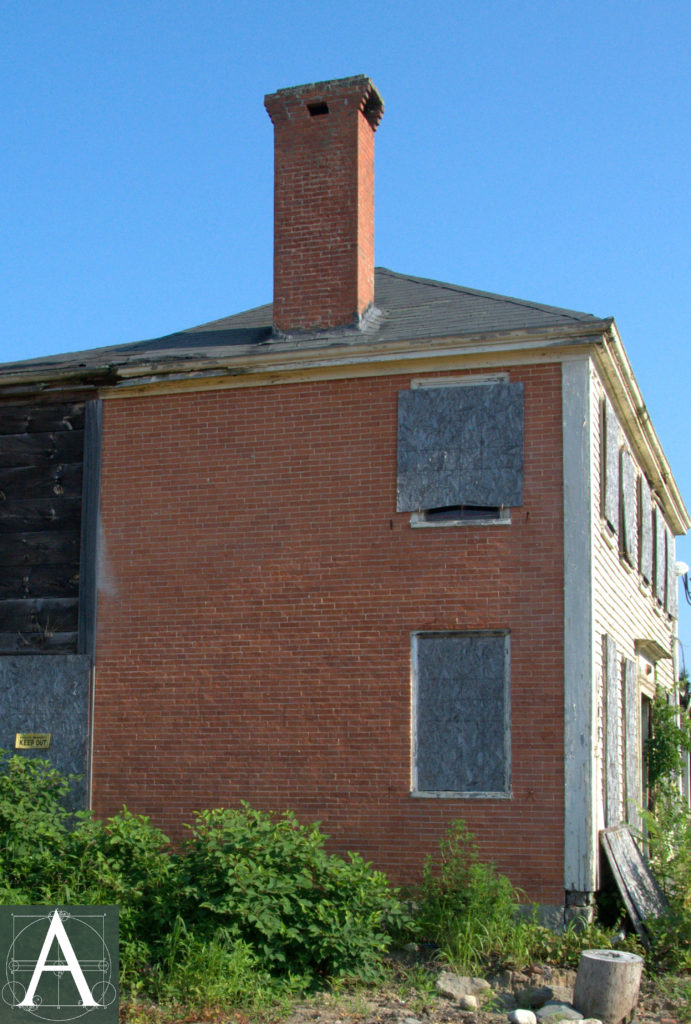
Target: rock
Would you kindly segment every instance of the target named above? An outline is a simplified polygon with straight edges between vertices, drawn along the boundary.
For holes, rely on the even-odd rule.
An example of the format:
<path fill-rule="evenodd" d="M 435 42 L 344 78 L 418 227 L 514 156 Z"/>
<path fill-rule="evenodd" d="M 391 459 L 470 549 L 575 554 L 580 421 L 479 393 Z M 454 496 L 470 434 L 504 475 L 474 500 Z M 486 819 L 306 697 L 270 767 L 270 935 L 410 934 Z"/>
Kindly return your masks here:
<path fill-rule="evenodd" d="M 461 1010 L 472 1011 L 477 1011 L 479 1005 L 477 996 L 473 995 L 462 995 L 459 1001 L 459 1006 Z"/>
<path fill-rule="evenodd" d="M 547 1024 L 552 1021 L 565 1020 L 574 1020 L 583 1021 L 583 1015 L 573 1008 L 570 1004 L 561 1002 L 550 1001 L 538 1010 L 536 1014 L 538 1021 L 543 1021 Z"/>
<path fill-rule="evenodd" d="M 460 976 L 448 971 L 442 971 L 439 976 L 436 983 L 437 991 L 448 998 L 459 1000 L 464 996 L 479 996 L 492 990 L 486 979 Z"/>
<path fill-rule="evenodd" d="M 540 1008 L 550 1001 L 557 1001 L 552 987 L 545 985 L 541 986 L 531 986 L 516 990 L 516 998 L 519 1004 L 528 1006 L 532 1009 L 536 1009 Z"/>
<path fill-rule="evenodd" d="M 537 1019 L 535 1014 L 531 1010 L 517 1009 L 508 1013 L 508 1020 L 513 1024 L 537 1024 Z"/>

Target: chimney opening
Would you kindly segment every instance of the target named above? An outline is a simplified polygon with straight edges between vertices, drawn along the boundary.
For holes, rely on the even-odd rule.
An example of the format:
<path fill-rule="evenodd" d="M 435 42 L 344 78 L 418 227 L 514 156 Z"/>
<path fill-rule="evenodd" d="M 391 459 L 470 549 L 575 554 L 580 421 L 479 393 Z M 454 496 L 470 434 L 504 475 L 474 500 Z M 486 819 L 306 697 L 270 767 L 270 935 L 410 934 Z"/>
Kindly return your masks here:
<path fill-rule="evenodd" d="M 311 117 L 323 116 L 329 114 L 329 109 L 327 103 L 322 101 L 308 103 L 307 106 L 308 110 Z"/>

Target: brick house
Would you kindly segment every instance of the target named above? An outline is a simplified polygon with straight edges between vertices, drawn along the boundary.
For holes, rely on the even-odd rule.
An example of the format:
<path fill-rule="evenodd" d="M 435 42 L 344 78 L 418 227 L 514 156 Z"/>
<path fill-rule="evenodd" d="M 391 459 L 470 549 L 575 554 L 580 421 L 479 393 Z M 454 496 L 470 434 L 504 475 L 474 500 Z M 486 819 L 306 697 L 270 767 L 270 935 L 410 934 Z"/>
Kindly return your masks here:
<path fill-rule="evenodd" d="M 641 750 L 654 683 L 670 686 L 674 677 L 676 605 L 674 538 L 689 529 L 689 518 L 645 408 L 613 320 L 373 268 L 373 146 L 384 105 L 369 79 L 358 77 L 279 91 L 265 100 L 275 133 L 275 302 L 161 339 L 0 366 L 0 746 L 14 747 L 17 734 L 50 735 L 49 756 L 64 769 L 84 772 L 81 799 L 105 816 L 126 804 L 177 836 L 196 808 L 247 802 L 321 821 L 336 850 L 356 849 L 399 881 L 413 879 L 451 821 L 464 818 L 486 856 L 553 915 L 589 904 L 599 883 L 598 831 L 635 816 L 644 795 Z"/>

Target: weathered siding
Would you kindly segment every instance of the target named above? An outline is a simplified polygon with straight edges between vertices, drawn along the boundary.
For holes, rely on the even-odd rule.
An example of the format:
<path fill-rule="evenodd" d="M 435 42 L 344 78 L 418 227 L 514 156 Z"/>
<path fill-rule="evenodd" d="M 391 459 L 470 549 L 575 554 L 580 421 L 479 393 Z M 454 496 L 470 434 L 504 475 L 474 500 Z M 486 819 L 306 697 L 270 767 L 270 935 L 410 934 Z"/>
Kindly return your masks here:
<path fill-rule="evenodd" d="M 653 526 L 647 521 L 649 488 L 629 439 L 612 410 L 601 381 L 594 368 L 591 375 L 591 430 L 593 495 L 603 495 L 603 502 L 592 502 L 594 663 L 597 676 L 599 721 L 596 748 L 599 800 L 598 827 L 613 823 L 611 805 L 619 806 L 622 819 L 637 821 L 635 805 L 641 797 L 639 776 L 634 794 L 634 764 L 631 748 L 634 729 L 637 762 L 640 766 L 640 685 L 633 686 L 630 662 L 639 665 L 640 641 L 651 641 L 670 656 L 656 661 L 657 682 L 669 687 L 673 681 L 675 623 L 667 608 L 674 610 L 673 590 L 676 586 L 676 576 L 669 588 L 665 529 L 662 513 L 653 497 Z M 612 723 L 612 688 L 608 694 L 606 680 L 606 649 L 610 642 L 616 646 L 616 679 L 611 685 L 617 690 L 618 722 Z M 612 492 L 603 479 L 604 465 L 614 458 L 619 460 L 618 514 L 612 507 Z M 665 555 L 658 571 L 651 571 L 652 550 L 655 545 L 655 516 L 660 524 L 656 535 Z M 606 439 L 607 429 L 615 426 L 618 433 L 614 455 Z M 605 766 L 609 763 L 617 778 L 609 777 Z M 625 694 L 628 701 L 635 700 L 635 709 L 625 706 Z M 641 528 L 641 508 L 646 521 Z"/>
<path fill-rule="evenodd" d="M 56 405 L 0 406 L 0 654 L 77 652 L 84 434 L 84 403 Z"/>

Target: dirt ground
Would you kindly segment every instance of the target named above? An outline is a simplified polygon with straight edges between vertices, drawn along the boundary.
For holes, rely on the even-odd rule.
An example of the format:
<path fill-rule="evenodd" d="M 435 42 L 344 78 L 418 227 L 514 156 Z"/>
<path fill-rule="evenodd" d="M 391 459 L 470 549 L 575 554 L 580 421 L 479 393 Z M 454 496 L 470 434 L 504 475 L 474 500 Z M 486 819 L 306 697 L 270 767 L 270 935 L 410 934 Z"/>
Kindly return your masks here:
<path fill-rule="evenodd" d="M 446 998 L 414 993 L 404 996 L 393 992 L 381 991 L 337 996 L 325 995 L 296 1007 L 283 1024 L 415 1024 L 506 1024 L 507 1018 L 506 1012 L 468 1012 L 460 1010 L 454 1002 Z M 638 1006 L 634 1018 L 635 1024 L 684 1024 L 691 1021 L 691 1007 L 683 996 L 671 997 L 667 994 L 668 983 L 663 987 L 652 979 L 644 977 Z"/>

